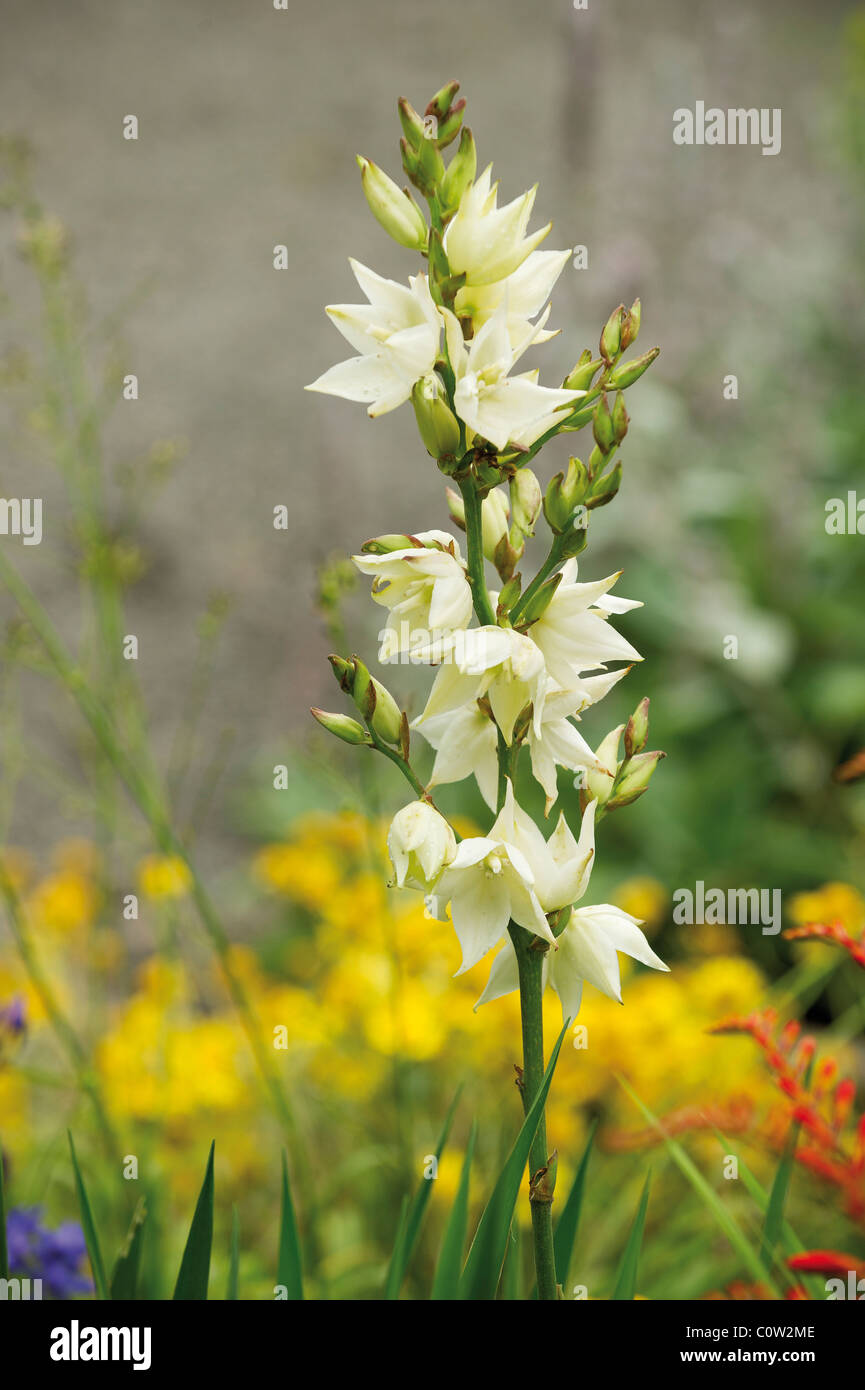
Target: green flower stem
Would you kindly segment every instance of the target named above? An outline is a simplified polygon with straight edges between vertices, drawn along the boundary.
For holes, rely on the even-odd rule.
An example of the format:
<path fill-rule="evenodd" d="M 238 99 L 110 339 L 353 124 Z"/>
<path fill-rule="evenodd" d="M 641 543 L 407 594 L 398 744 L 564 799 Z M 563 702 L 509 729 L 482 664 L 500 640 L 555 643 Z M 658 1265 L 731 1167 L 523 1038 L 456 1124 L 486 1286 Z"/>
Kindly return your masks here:
<path fill-rule="evenodd" d="M 407 760 L 380 738 L 368 722 L 367 729 L 376 750 L 384 755 L 397 766 L 412 787 L 419 799 L 432 800 L 427 795 L 425 788 L 416 775 Z"/>
<path fill-rule="evenodd" d="M 544 952 L 535 948 L 538 938 L 511 921 L 509 931 L 517 957 L 520 987 L 520 1002 L 523 1050 L 523 1069 L 521 1091 L 524 1110 L 528 1111 L 542 1083 L 544 1071 L 543 1019 L 542 1010 Z M 545 1116 L 542 1112 L 529 1155 L 530 1201 L 533 1235 L 533 1248 L 538 1300 L 554 1301 L 558 1298 L 554 1253 L 551 1196 L 536 1191 L 532 1179 L 547 1166 L 547 1141 Z"/>
<path fill-rule="evenodd" d="M 496 617 L 486 585 L 482 533 L 482 504 L 475 479 L 470 473 L 458 480 L 464 503 L 467 544 L 467 559 L 468 579 L 472 592 L 475 611 L 481 625 L 496 625 Z"/>

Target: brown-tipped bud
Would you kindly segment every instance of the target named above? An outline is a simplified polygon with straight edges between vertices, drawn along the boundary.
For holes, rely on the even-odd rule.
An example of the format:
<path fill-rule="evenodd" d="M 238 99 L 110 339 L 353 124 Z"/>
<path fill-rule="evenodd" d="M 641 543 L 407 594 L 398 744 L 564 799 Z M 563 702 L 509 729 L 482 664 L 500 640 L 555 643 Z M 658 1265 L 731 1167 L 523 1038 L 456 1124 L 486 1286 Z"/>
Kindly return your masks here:
<path fill-rule="evenodd" d="M 394 551 L 415 548 L 422 548 L 422 543 L 415 537 L 400 533 L 393 533 L 370 539 L 363 544 L 360 549 L 362 554 L 381 555 L 388 554 Z"/>
<path fill-rule="evenodd" d="M 613 370 L 610 377 L 610 386 L 616 389 L 625 389 L 640 378 L 659 354 L 660 348 L 656 346 L 641 356 L 627 362 L 619 363 Z"/>
<path fill-rule="evenodd" d="M 593 418 L 593 434 L 598 447 L 604 455 L 610 453 L 616 441 L 613 422 L 606 395 L 603 393 L 596 407 Z"/>
<path fill-rule="evenodd" d="M 646 790 L 659 761 L 667 755 L 661 751 L 638 753 L 629 761 L 613 794 L 607 804 L 611 810 L 630 804 L 639 798 Z"/>
<path fill-rule="evenodd" d="M 313 707 L 310 712 L 317 721 L 328 731 L 343 741 L 353 745 L 361 745 L 372 746 L 372 740 L 368 732 L 356 721 L 344 715 L 325 711 L 319 708 Z"/>
<path fill-rule="evenodd" d="M 629 417 L 626 411 L 623 392 L 619 391 L 616 397 L 612 413 L 612 421 L 614 437 L 617 444 L 621 442 L 627 433 L 629 422 Z"/>
<path fill-rule="evenodd" d="M 613 311 L 603 329 L 600 340 L 599 348 L 600 354 L 605 363 L 609 364 L 616 358 L 621 349 L 621 337 L 622 323 L 625 312 L 624 305 L 620 305 Z"/>
<path fill-rule="evenodd" d="M 620 347 L 623 352 L 637 339 L 641 320 L 641 303 L 638 297 L 629 310 L 624 312 L 622 318 Z"/>
<path fill-rule="evenodd" d="M 630 758 L 644 750 L 648 738 L 649 724 L 649 698 L 645 697 L 640 703 L 626 725 L 624 737 L 624 744 L 626 757 Z"/>
<path fill-rule="evenodd" d="M 603 365 L 603 358 L 593 359 L 590 349 L 585 349 L 580 358 L 570 374 L 565 379 L 563 385 L 564 389 L 573 390 L 587 390 L 590 386 L 596 373 Z"/>
<path fill-rule="evenodd" d="M 591 510 L 606 505 L 614 499 L 620 487 L 622 476 L 622 466 L 621 461 L 617 461 L 611 470 L 605 475 L 596 479 L 586 500 L 585 506 Z"/>
<path fill-rule="evenodd" d="M 332 653 L 328 658 L 333 670 L 336 680 L 344 692 L 351 695 L 353 690 L 355 670 L 353 663 Z"/>
<path fill-rule="evenodd" d="M 443 121 L 452 108 L 453 102 L 461 84 L 456 80 L 452 80 L 440 89 L 433 97 L 426 107 L 425 115 L 435 115 L 438 121 Z M 464 106 L 466 102 L 462 101 L 459 105 Z"/>
<path fill-rule="evenodd" d="M 398 110 L 400 122 L 402 126 L 407 144 L 410 150 L 417 152 L 425 136 L 425 128 L 422 118 L 409 101 L 402 96 L 398 101 Z"/>
<path fill-rule="evenodd" d="M 436 143 L 439 150 L 446 148 L 455 139 L 461 128 L 466 102 L 462 99 L 454 104 L 447 116 L 438 123 Z"/>

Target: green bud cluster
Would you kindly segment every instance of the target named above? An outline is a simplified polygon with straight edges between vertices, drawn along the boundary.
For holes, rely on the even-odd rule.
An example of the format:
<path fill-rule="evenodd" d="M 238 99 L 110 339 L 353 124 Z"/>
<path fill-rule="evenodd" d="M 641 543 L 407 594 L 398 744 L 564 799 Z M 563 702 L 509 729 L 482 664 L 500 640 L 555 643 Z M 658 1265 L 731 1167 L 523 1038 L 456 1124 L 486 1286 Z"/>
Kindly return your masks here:
<path fill-rule="evenodd" d="M 341 689 L 351 697 L 372 732 L 389 744 L 398 745 L 403 739 L 404 716 L 390 692 L 372 676 L 363 662 L 355 655 L 346 660 L 336 655 L 330 655 L 329 660 Z"/>

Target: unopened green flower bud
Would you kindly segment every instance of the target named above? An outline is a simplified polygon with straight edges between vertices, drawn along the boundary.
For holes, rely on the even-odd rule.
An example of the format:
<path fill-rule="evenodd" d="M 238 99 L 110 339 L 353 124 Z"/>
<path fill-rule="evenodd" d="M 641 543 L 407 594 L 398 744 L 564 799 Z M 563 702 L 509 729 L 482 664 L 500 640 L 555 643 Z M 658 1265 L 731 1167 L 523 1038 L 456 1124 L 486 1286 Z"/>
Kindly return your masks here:
<path fill-rule="evenodd" d="M 314 706 L 311 710 L 312 715 L 322 726 L 341 740 L 354 745 L 371 745 L 372 741 L 369 734 L 357 721 L 341 714 L 328 712 Z"/>
<path fill-rule="evenodd" d="M 539 481 L 534 473 L 527 467 L 518 470 L 511 478 L 509 488 L 511 519 L 511 542 L 516 545 L 520 538 L 533 535 L 535 523 L 542 507 L 543 497 Z"/>
<path fill-rule="evenodd" d="M 659 354 L 661 348 L 655 347 L 640 356 L 628 362 L 619 363 L 613 370 L 610 377 L 610 386 L 616 389 L 625 389 L 639 379 Z"/>
<path fill-rule="evenodd" d="M 454 105 L 446 117 L 439 121 L 438 125 L 436 141 L 439 150 L 446 148 L 455 139 L 461 127 L 466 103 L 464 99 Z"/>
<path fill-rule="evenodd" d="M 586 348 L 572 371 L 565 379 L 563 387 L 569 390 L 584 390 L 589 388 L 596 373 L 603 365 L 603 358 L 593 359 L 590 350 Z"/>
<path fill-rule="evenodd" d="M 459 145 L 448 166 L 441 184 L 439 198 L 443 212 L 448 213 L 455 211 L 458 207 L 466 189 L 475 179 L 477 167 L 477 152 L 471 129 L 465 128 L 462 132 Z"/>
<path fill-rule="evenodd" d="M 356 656 L 352 656 L 349 661 L 332 654 L 329 659 L 341 689 L 351 697 L 363 716 L 380 738 L 395 745 L 400 742 L 402 727 L 402 713 L 389 691 L 373 677 L 363 662 Z"/>
<path fill-rule="evenodd" d="M 428 452 L 436 459 L 450 458 L 456 454 L 460 443 L 460 426 L 448 403 L 443 383 L 435 372 L 431 372 L 416 382 L 412 389 L 411 397 L 420 434 Z"/>
<path fill-rule="evenodd" d="M 605 393 L 600 399 L 593 416 L 593 432 L 596 443 L 603 454 L 609 454 L 615 442 L 615 432 L 612 418 L 606 395 Z"/>
<path fill-rule="evenodd" d="M 376 734 L 387 742 L 396 745 L 401 743 L 403 724 L 403 715 L 394 698 L 384 685 L 373 677 L 370 683 L 374 694 L 373 711 L 369 721 Z"/>
<path fill-rule="evenodd" d="M 419 548 L 421 544 L 416 537 L 400 533 L 389 533 L 366 541 L 360 548 L 361 553 L 373 555 L 381 555 L 388 554 L 394 551 L 415 548 Z"/>
<path fill-rule="evenodd" d="M 378 166 L 361 156 L 356 156 L 361 173 L 363 190 L 370 208 L 377 221 L 400 245 L 413 250 L 422 250 L 426 248 L 428 229 L 423 214 L 408 192 L 403 190 Z"/>
<path fill-rule="evenodd" d="M 578 458 L 572 457 L 569 461 L 567 473 L 559 473 L 550 481 L 544 500 L 544 513 L 548 523 L 553 531 L 560 535 L 572 525 L 575 510 L 584 500 L 588 485 L 588 473 L 585 466 Z"/>
<path fill-rule="evenodd" d="M 601 335 L 599 349 L 602 358 L 608 364 L 617 356 L 621 349 L 621 332 L 623 317 L 625 313 L 624 305 L 620 305 L 613 312 L 607 321 Z"/>
<path fill-rule="evenodd" d="M 487 494 L 482 503 L 481 512 L 483 550 L 487 559 L 494 561 L 501 542 L 508 537 L 509 509 L 507 497 L 498 487 Z"/>
<path fill-rule="evenodd" d="M 611 470 L 605 475 L 596 479 L 592 486 L 585 503 L 586 507 L 591 510 L 606 505 L 614 499 L 621 485 L 622 473 L 622 463 L 618 460 Z"/>
<path fill-rule="evenodd" d="M 645 697 L 641 702 L 634 713 L 630 718 L 625 729 L 624 744 L 626 757 L 631 758 L 636 754 L 642 752 L 648 739 L 649 723 L 649 698 Z"/>
<path fill-rule="evenodd" d="M 637 338 L 639 331 L 641 319 L 641 303 L 638 297 L 629 311 L 624 312 L 622 318 L 620 346 L 622 351 L 626 350 Z"/>
<path fill-rule="evenodd" d="M 453 102 L 460 85 L 457 80 L 453 80 L 444 86 L 436 93 L 427 106 L 425 115 L 434 115 L 438 121 L 443 121 L 451 111 Z M 460 108 L 465 106 L 464 100 L 459 103 Z"/>
<path fill-rule="evenodd" d="M 613 430 L 616 443 L 621 443 L 627 433 L 629 422 L 629 418 L 625 406 L 623 393 L 619 391 L 615 400 L 612 415 Z"/>
<path fill-rule="evenodd" d="M 639 798 L 647 789 L 652 776 L 659 761 L 667 755 L 661 751 L 637 753 L 628 763 L 614 794 L 608 802 L 609 809 L 614 809 L 630 804 Z"/>
<path fill-rule="evenodd" d="M 585 787 L 589 798 L 597 800 L 600 806 L 606 805 L 612 791 L 618 766 L 619 743 L 625 726 L 621 725 L 608 733 L 595 751 L 596 758 L 601 765 L 600 768 L 588 768 L 585 773 Z"/>
<path fill-rule="evenodd" d="M 425 136 L 425 128 L 422 118 L 412 105 L 406 98 L 402 97 L 398 102 L 398 109 L 399 117 L 409 149 L 417 152 Z"/>

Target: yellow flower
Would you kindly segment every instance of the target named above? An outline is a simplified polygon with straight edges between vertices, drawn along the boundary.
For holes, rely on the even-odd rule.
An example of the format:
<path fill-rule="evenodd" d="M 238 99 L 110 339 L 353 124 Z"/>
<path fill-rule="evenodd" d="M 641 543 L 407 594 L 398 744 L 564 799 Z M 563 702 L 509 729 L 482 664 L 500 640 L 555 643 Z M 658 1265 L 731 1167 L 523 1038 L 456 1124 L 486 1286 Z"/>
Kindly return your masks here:
<path fill-rule="evenodd" d="M 99 894 L 96 884 L 87 876 L 74 869 L 65 869 L 48 876 L 39 882 L 27 899 L 26 908 L 36 928 L 44 927 L 63 935 L 72 935 L 91 924 L 97 915 L 99 904 Z"/>
<path fill-rule="evenodd" d="M 660 925 L 669 910 L 670 897 L 666 889 L 656 880 L 650 877 L 636 877 L 623 882 L 615 892 L 612 899 L 615 904 L 644 923 L 647 931 Z"/>
<path fill-rule="evenodd" d="M 831 882 L 814 891 L 799 893 L 793 897 L 790 903 L 790 915 L 797 926 L 810 922 L 827 922 L 838 919 L 854 936 L 865 924 L 865 901 L 852 885 L 840 882 Z"/>
<path fill-rule="evenodd" d="M 157 900 L 170 900 L 182 897 L 188 892 L 191 885 L 191 873 L 185 862 L 178 856 L 149 855 L 139 862 L 138 869 L 138 879 L 139 889 L 143 896 Z"/>

